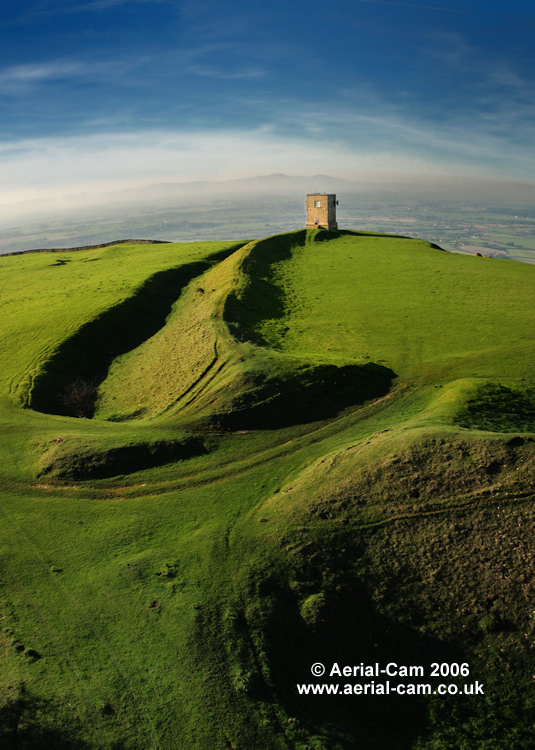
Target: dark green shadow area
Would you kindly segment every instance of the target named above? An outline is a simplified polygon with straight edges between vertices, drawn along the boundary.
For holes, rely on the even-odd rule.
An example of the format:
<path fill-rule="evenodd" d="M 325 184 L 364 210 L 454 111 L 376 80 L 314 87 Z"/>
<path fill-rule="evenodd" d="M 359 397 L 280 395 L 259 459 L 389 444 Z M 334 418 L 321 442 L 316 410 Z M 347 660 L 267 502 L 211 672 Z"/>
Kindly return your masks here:
<path fill-rule="evenodd" d="M 220 414 L 214 420 L 220 427 L 228 429 L 277 429 L 298 424 L 304 424 L 332 418 L 345 408 L 357 406 L 386 394 L 390 389 L 395 373 L 386 367 L 373 363 L 339 366 L 328 364 L 296 368 L 293 372 L 289 371 L 285 358 L 281 357 L 280 375 L 268 376 L 260 372 L 252 377 L 251 387 L 232 401 L 230 413 Z"/>
<path fill-rule="evenodd" d="M 103 479 L 132 473 L 206 454 L 208 451 L 203 440 L 196 438 L 185 438 L 181 440 L 169 441 L 163 440 L 114 448 L 104 451 L 92 451 L 84 447 L 73 448 L 67 447 L 65 451 L 56 453 L 40 472 L 40 476 L 50 476 L 55 479 L 69 479 L 78 480 Z"/>
<path fill-rule="evenodd" d="M 528 432 L 535 431 L 535 393 L 531 388 L 524 391 L 512 389 L 497 383 L 488 382 L 478 387 L 475 391 L 466 401 L 464 407 L 455 418 L 456 423 L 463 427 L 473 429 L 495 431 L 499 432 L 524 431 Z"/>
<path fill-rule="evenodd" d="M 137 289 L 132 296 L 84 325 L 71 337 L 62 343 L 56 352 L 47 363 L 43 373 L 35 379 L 31 393 L 28 406 L 36 411 L 67 416 L 91 418 L 95 411 L 98 387 L 106 377 L 114 359 L 137 347 L 163 327 L 174 304 L 187 284 L 193 279 L 233 253 L 242 243 L 209 256 L 207 260 L 187 264 L 154 274 Z"/>
<path fill-rule="evenodd" d="M 266 318 L 283 318 L 286 306 L 284 291 L 276 281 L 273 270 L 275 264 L 291 259 L 293 248 L 305 246 L 307 239 L 307 229 L 294 232 L 279 235 L 257 242 L 242 263 L 242 271 L 248 281 L 245 287 L 229 295 L 225 303 L 223 316 L 232 335 L 239 341 L 249 341 L 260 346 L 269 345 L 256 329 Z"/>
<path fill-rule="evenodd" d="M 392 673 L 404 666 L 428 666 L 434 662 L 461 663 L 467 660 L 459 649 L 454 649 L 437 639 L 426 636 L 380 613 L 364 587 L 349 576 L 343 581 L 343 568 L 335 570 L 340 574 L 337 580 L 337 590 L 316 597 L 323 600 L 314 622 L 311 615 L 308 625 L 304 622 L 295 594 L 286 588 L 281 589 L 275 581 L 263 581 L 258 592 L 262 599 L 273 602 L 268 616 L 262 624 L 263 641 L 266 646 L 265 658 L 272 676 L 271 700 L 283 706 L 287 715 L 295 719 L 295 740 L 299 737 L 299 725 L 306 726 L 310 733 L 320 735 L 327 746 L 353 750 L 357 745 L 364 750 L 381 750 L 387 747 L 397 750 L 412 748 L 419 737 L 425 736 L 428 722 L 430 695 L 397 695 L 397 685 L 431 684 L 434 689 L 437 683 L 428 676 L 404 677 L 375 672 L 376 663 L 381 671 L 391 664 Z M 304 684 L 319 685 L 323 683 L 337 685 L 339 694 L 300 694 L 296 686 Z M 354 668 L 361 665 L 374 669 L 373 674 L 343 674 L 344 667 Z M 316 677 L 311 672 L 312 664 L 323 664 L 326 670 L 324 675 Z M 321 589 L 321 579 L 310 590 Z"/>
<path fill-rule="evenodd" d="M 70 716 L 68 724 L 61 728 L 50 723 L 50 718 L 56 714 L 55 707 L 48 701 L 32 696 L 25 691 L 5 704 L 0 710 L 0 747 L 4 750 L 42 750 L 46 748 L 52 750 L 90 750 L 90 746 L 79 737 L 79 730 Z"/>

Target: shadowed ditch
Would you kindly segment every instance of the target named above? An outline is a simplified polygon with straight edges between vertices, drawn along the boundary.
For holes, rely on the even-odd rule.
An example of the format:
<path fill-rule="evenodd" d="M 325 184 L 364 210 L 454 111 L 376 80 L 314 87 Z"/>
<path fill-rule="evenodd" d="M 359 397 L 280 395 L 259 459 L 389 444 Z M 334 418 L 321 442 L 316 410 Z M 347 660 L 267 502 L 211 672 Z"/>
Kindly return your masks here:
<path fill-rule="evenodd" d="M 191 263 L 154 274 L 141 285 L 129 298 L 104 312 L 96 318 L 80 327 L 74 335 L 62 343 L 46 365 L 44 370 L 34 381 L 28 404 L 32 409 L 45 413 L 76 417 L 92 418 L 95 411 L 99 385 L 104 381 L 114 359 L 137 347 L 163 327 L 174 304 L 187 284 L 240 247 L 241 243 L 209 256 L 207 260 Z"/>
<path fill-rule="evenodd" d="M 345 408 L 358 406 L 369 400 L 384 396 L 390 388 L 396 373 L 382 365 L 374 364 L 336 366 L 329 364 L 310 366 L 294 372 L 284 373 L 282 362 L 282 376 L 268 377 L 257 374 L 248 390 L 232 401 L 230 413 L 219 413 L 213 421 L 225 429 L 275 429 L 332 418 Z"/>
<path fill-rule="evenodd" d="M 240 341 L 248 340 L 257 345 L 270 346 L 257 329 L 266 318 L 281 318 L 285 315 L 286 304 L 285 295 L 275 276 L 273 268 L 279 262 L 291 260 L 293 248 L 305 246 L 307 239 L 307 230 L 299 231 L 268 238 L 257 242 L 242 264 L 242 272 L 250 279 L 245 289 L 230 293 L 225 303 L 223 316 L 233 336 Z"/>
<path fill-rule="evenodd" d="M 397 695 L 394 690 L 398 683 L 411 684 L 428 681 L 415 677 L 404 679 L 377 674 L 340 676 L 340 671 L 347 665 L 375 665 L 380 660 L 380 666 L 429 664 L 435 659 L 447 661 L 462 661 L 463 657 L 435 639 L 427 637 L 380 613 L 360 582 L 347 576 L 348 580 L 338 584 L 343 593 L 316 596 L 322 606 L 306 624 L 295 597 L 286 590 L 276 591 L 276 602 L 263 625 L 270 671 L 274 676 L 273 697 L 297 723 L 319 730 L 323 726 L 329 727 L 330 740 L 337 748 L 354 749 L 353 738 L 359 736 L 361 748 L 391 747 L 399 749 L 412 747 L 415 740 L 426 726 L 429 701 L 425 696 Z M 317 685 L 325 683 L 337 686 L 340 695 L 296 694 L 296 686 L 303 683 Z M 318 662 L 326 666 L 326 674 L 318 678 L 311 673 L 311 665 Z M 359 685 L 354 694 L 342 694 L 348 683 L 352 687 Z M 289 644 L 300 643 L 299 649 L 287 648 Z M 330 676 L 332 666 L 339 671 Z"/>
<path fill-rule="evenodd" d="M 205 454 L 207 450 L 203 440 L 193 437 L 180 440 L 168 441 L 163 440 L 113 448 L 105 451 L 94 451 L 88 449 L 66 450 L 64 454 L 54 454 L 40 472 L 40 476 L 49 476 L 59 479 L 85 480 L 90 479 L 103 479 L 124 474 L 128 474 Z"/>

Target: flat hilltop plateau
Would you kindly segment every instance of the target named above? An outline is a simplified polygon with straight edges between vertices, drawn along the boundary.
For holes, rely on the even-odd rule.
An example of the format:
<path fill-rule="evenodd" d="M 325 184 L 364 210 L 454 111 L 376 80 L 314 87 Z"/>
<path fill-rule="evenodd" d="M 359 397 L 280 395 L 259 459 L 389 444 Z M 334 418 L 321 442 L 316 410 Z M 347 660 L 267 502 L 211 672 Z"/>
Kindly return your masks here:
<path fill-rule="evenodd" d="M 253 241 L 131 244 L 1 257 L 0 376 L 0 642 L 0 745 L 4 748 L 151 750 L 427 750 L 525 748 L 533 746 L 535 650 L 535 511 L 534 266 L 511 261 L 451 254 L 424 240 L 355 231 L 298 230 Z"/>

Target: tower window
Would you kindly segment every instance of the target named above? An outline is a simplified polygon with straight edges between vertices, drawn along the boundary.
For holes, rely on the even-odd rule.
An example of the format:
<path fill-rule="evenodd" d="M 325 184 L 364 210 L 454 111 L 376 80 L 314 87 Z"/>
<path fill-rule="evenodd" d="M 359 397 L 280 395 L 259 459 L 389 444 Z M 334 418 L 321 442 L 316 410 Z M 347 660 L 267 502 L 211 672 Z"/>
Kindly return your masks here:
<path fill-rule="evenodd" d="M 314 207 L 317 208 L 321 207 L 321 203 L 318 199 L 318 201 L 314 201 Z"/>

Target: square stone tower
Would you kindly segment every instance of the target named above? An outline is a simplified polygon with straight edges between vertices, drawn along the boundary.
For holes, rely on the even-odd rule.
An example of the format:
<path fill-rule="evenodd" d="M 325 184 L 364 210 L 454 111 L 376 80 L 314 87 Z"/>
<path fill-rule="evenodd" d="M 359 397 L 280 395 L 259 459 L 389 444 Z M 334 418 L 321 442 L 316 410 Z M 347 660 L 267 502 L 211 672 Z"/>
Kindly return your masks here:
<path fill-rule="evenodd" d="M 316 193 L 306 195 L 306 209 L 307 215 L 306 228 L 322 228 L 330 230 L 338 230 L 336 218 L 336 207 L 338 203 L 335 194 Z"/>

